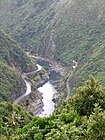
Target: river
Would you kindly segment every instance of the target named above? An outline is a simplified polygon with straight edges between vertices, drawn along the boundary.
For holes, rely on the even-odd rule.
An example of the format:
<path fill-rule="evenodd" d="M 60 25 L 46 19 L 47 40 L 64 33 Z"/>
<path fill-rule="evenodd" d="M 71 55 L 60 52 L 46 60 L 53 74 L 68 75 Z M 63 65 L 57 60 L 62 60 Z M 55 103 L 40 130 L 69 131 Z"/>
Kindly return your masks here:
<path fill-rule="evenodd" d="M 42 110 L 41 114 L 37 115 L 40 117 L 45 117 L 46 115 L 46 117 L 52 114 L 55 108 L 55 106 L 54 108 L 55 104 L 52 100 L 55 93 L 57 93 L 57 92 L 54 88 L 52 84 L 48 81 L 47 83 L 42 86 L 43 87 L 38 88 L 38 91 L 42 93 L 43 99 L 43 106 L 44 104 L 43 108 L 43 112 Z"/>
<path fill-rule="evenodd" d="M 52 100 L 54 96 L 54 94 L 58 93 L 57 92 L 54 87 L 50 82 L 49 80 L 47 83 L 46 83 L 42 86 L 37 89 L 41 94 L 42 92 L 43 102 L 43 111 L 39 114 L 37 114 L 37 116 L 42 117 L 46 117 L 50 116 L 53 112 L 55 108 L 55 106 L 54 108 L 55 104 Z M 22 99 L 26 96 L 31 93 L 31 87 L 30 83 L 26 80 L 27 76 L 27 75 L 35 73 L 41 70 L 42 68 L 42 66 L 38 64 L 37 65 L 37 70 L 33 71 L 34 72 L 24 73 L 22 76 L 22 77 L 26 85 L 26 92 L 22 95 L 16 99 L 15 99 L 13 103 L 16 104 L 18 104 L 20 101 Z"/>
<path fill-rule="evenodd" d="M 40 117 L 47 117 L 51 115 L 54 111 L 55 107 L 55 103 L 53 101 L 54 96 L 57 92 L 58 91 L 54 88 L 56 87 L 54 82 L 58 81 L 60 78 L 60 74 L 53 70 L 52 71 L 50 70 L 49 79 L 49 81 L 43 85 L 44 86 L 38 88 L 38 90 L 41 94 L 42 92 L 43 102 L 44 107 L 43 105 L 43 111 L 39 114 L 37 115 Z M 39 64 L 45 68 L 50 69 L 50 67 L 51 66 L 50 63 L 44 60 L 41 60 L 41 59 L 37 61 L 38 63 Z"/>

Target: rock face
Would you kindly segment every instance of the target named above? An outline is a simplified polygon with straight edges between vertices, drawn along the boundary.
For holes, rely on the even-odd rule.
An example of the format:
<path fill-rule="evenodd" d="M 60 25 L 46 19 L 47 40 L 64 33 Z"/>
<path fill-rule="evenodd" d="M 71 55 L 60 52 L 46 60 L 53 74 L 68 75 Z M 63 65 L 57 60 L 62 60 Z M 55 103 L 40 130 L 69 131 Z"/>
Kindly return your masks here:
<path fill-rule="evenodd" d="M 26 107 L 26 111 L 27 110 L 31 112 L 35 115 L 37 115 L 41 113 L 43 108 L 42 94 L 40 92 L 39 93 L 37 89 L 43 85 L 48 81 L 48 76 L 45 70 L 41 68 L 37 70 L 35 71 L 37 72 L 31 72 L 27 74 L 26 75 L 27 79 L 26 77 L 25 79 L 27 82 L 31 87 L 30 86 L 31 93 L 27 94 L 29 95 L 22 96 L 24 95 L 20 96 L 23 98 L 20 98 L 18 104 L 19 104 Z"/>
<path fill-rule="evenodd" d="M 20 103 L 19 104 L 26 107 L 26 111 L 27 110 L 31 112 L 35 115 L 40 114 L 41 110 L 42 112 L 43 106 L 42 97 L 41 93 L 37 92 L 39 91 L 35 91 L 33 92 L 22 99 Z"/>
<path fill-rule="evenodd" d="M 37 115 L 41 113 L 43 109 L 42 93 L 38 92 L 38 90 L 37 89 L 43 85 L 48 81 L 48 78 L 45 79 L 47 80 L 41 80 L 40 78 L 40 80 L 36 82 L 35 80 L 33 85 L 31 85 L 32 87 L 32 92 L 28 95 L 27 95 L 19 101 L 19 104 L 26 107 L 26 111 L 27 110 L 31 112 L 35 115 Z"/>

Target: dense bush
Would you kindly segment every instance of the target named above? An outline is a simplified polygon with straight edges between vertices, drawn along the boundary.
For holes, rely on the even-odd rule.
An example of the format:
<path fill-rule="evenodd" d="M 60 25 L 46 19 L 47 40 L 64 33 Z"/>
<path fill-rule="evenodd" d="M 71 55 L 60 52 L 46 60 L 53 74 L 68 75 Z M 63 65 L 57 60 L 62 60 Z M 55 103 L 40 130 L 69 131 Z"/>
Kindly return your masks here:
<path fill-rule="evenodd" d="M 105 101 L 105 91 L 92 76 L 90 78 L 83 87 L 79 87 L 76 91 L 76 92 L 72 99 L 70 98 L 66 101 L 63 102 L 61 106 L 57 108 L 55 112 L 49 117 L 45 118 L 34 117 L 32 118 L 34 119 L 30 120 L 31 116 L 24 112 L 20 112 L 22 111 L 20 107 L 14 107 L 10 104 L 5 103 L 1 103 L 1 111 L 2 119 L 1 124 L 2 128 L 1 135 L 3 138 L 8 137 L 6 138 L 10 138 L 10 140 L 43 140 L 63 140 L 61 139 L 68 140 L 77 140 L 75 139 L 84 140 L 93 140 L 91 139 L 98 140 L 104 140 L 105 136 L 105 105 L 104 107 Z M 6 108 L 6 112 L 4 108 Z M 20 118 L 23 117 L 23 119 Z M 102 99 L 102 104 L 101 102 Z"/>

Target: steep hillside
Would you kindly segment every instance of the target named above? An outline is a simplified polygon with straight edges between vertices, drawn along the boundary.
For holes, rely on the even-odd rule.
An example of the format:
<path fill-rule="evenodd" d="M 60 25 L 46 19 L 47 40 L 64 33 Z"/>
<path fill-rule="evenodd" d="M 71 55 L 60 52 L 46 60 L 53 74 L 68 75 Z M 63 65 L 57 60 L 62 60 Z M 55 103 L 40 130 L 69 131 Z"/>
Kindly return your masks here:
<path fill-rule="evenodd" d="M 78 67 L 72 76 L 70 80 L 70 84 L 73 88 L 73 85 L 77 86 L 87 79 L 90 74 L 92 74 L 104 84 L 105 84 L 105 75 L 104 73 L 105 69 L 104 65 L 105 65 L 104 59 L 105 60 L 104 54 L 105 46 L 105 1 L 103 0 L 100 1 L 96 0 L 88 1 L 84 0 L 73 0 L 68 2 L 66 6 L 62 9 L 63 11 L 62 15 L 58 22 L 54 27 L 54 29 L 56 37 L 55 41 L 56 47 L 55 59 L 59 60 L 62 64 L 66 66 L 68 65 L 69 66 L 72 61 L 72 60 L 76 60 L 78 64 Z"/>
<path fill-rule="evenodd" d="M 10 1 L 5 0 L 1 0 L 0 7 L 0 16 L 1 24 L 0 26 L 7 32 L 11 34 L 14 39 L 18 41 L 25 49 L 32 51 L 34 50 L 35 53 L 38 53 L 38 48 L 43 46 L 41 41 L 45 32 L 49 25 L 50 21 L 54 16 L 54 12 L 52 6 L 54 0 L 29 0 L 31 1 L 25 0 L 13 0 L 15 1 L 9 0 Z"/>
<path fill-rule="evenodd" d="M 26 52 L 23 51 L 25 50 L 21 50 L 23 49 L 19 46 L 17 42 L 13 40 L 2 31 L 0 31 L 0 60 L 1 60 L 6 63 L 10 66 L 11 66 L 20 70 L 23 72 L 26 72 L 34 70 L 36 66 L 34 61 L 27 56 Z"/>
<path fill-rule="evenodd" d="M 0 0 L 0 27 L 14 39 L 12 39 L 6 34 L 0 30 L 0 140 L 66 140 L 105 140 L 105 86 L 103 87 L 100 83 L 105 84 L 105 0 Z M 24 81 L 21 76 L 22 72 L 28 72 L 36 69 L 35 61 L 27 55 L 31 53 L 43 57 L 49 60 L 59 62 L 66 70 L 64 79 L 60 81 L 60 84 L 58 90 L 58 98 L 53 100 L 56 103 L 60 102 L 58 106 L 51 116 L 42 118 L 32 115 L 40 114 L 44 108 L 43 109 L 44 102 L 42 102 L 42 94 L 35 90 L 45 82 L 48 77 L 47 72 L 43 69 L 39 72 L 27 76 L 27 80 L 31 85 L 32 90 L 30 94 L 19 100 L 19 104 L 25 107 L 23 108 L 18 105 L 13 105 L 9 103 L 24 93 L 25 93 L 26 89 Z M 62 102 L 61 100 L 71 93 L 72 88 L 78 86 L 74 91 L 71 97 L 67 96 L 67 100 Z M 90 76 L 89 80 L 86 81 L 83 86 L 78 87 L 80 85 L 87 79 L 91 73 L 95 76 Z M 25 111 L 26 110 L 33 112 L 33 114 Z M 22 48 L 29 52 L 27 54 Z M 99 83 L 94 77 L 100 81 Z M 73 63 L 77 64 L 74 67 Z M 46 98 L 46 103 L 49 102 Z M 18 45 L 21 44 L 21 47 Z"/>
<path fill-rule="evenodd" d="M 22 79 L 21 78 L 21 77 L 18 72 L 17 72 L 12 68 L 10 67 L 6 64 L 0 61 L 0 99 L 2 100 L 9 101 L 13 101 L 13 99 L 14 99 L 23 93 L 24 93 L 24 90 L 23 85 L 25 88 L 25 85 Z"/>
<path fill-rule="evenodd" d="M 58 22 L 54 27 L 54 29 L 56 36 L 57 36 L 55 40 L 57 45 L 56 44 L 57 49 L 57 53 L 55 57 L 59 57 L 60 61 L 64 63 L 65 64 L 69 64 L 71 59 L 76 59 L 81 63 L 80 61 L 84 62 L 85 60 L 87 61 L 91 54 L 94 48 L 96 49 L 98 43 L 105 39 L 105 23 L 104 25 L 105 17 L 104 19 L 105 13 L 104 14 L 105 10 L 105 1 L 101 0 L 102 1 L 94 0 L 90 1 L 82 0 L 72 0 L 71 2 L 69 1 L 67 5 L 66 5 L 64 9 L 62 7 L 62 15 Z"/>
<path fill-rule="evenodd" d="M 75 83 L 75 86 L 81 85 L 83 81 L 88 78 L 88 76 L 92 74 L 93 75 L 97 78 L 95 79 L 99 79 L 103 86 L 104 84 L 105 86 L 105 41 L 98 43 L 94 48 L 91 55 L 90 54 L 88 60 L 83 63 L 80 63 L 80 64 L 73 74 L 70 79 L 70 84 L 72 87 Z"/>
<path fill-rule="evenodd" d="M 3 100 L 8 101 L 12 101 L 17 97 L 24 93 L 25 89 L 25 84 L 22 79 L 21 77 L 21 73 L 19 72 L 25 72 L 33 70 L 36 68 L 35 62 L 28 57 L 27 55 L 17 43 L 9 37 L 2 31 L 0 31 L 0 99 Z"/>
<path fill-rule="evenodd" d="M 92 74 L 96 76 L 96 78 L 101 79 L 103 85 L 105 80 L 104 71 L 105 71 L 104 64 L 104 55 L 103 51 L 105 47 L 104 48 L 105 32 L 105 1 L 103 0 L 63 0 L 44 0 L 36 1 L 31 0 L 30 2 L 26 0 L 22 0 L 18 1 L 16 0 L 12 1 L 12 0 L 8 1 L 2 0 L 0 9 L 1 27 L 2 28 L 13 36 L 20 43 L 21 43 L 24 48 L 32 53 L 58 61 L 64 66 L 67 67 L 71 66 L 72 61 L 75 60 L 78 62 L 78 67 L 72 76 L 70 82 L 71 88 L 73 85 L 77 86 L 81 83 L 88 78 L 89 74 Z"/>

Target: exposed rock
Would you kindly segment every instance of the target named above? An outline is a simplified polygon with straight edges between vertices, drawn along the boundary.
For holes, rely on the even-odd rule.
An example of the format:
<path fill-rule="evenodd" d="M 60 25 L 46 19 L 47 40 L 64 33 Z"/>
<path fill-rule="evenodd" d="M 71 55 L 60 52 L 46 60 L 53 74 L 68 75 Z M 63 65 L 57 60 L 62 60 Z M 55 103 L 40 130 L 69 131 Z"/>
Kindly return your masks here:
<path fill-rule="evenodd" d="M 35 91 L 33 92 L 22 99 L 21 100 L 20 105 L 25 106 L 27 110 L 31 112 L 35 115 L 36 115 L 40 112 L 42 111 L 43 105 L 42 98 L 42 94 L 37 91 Z"/>

